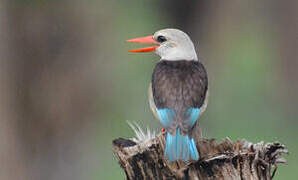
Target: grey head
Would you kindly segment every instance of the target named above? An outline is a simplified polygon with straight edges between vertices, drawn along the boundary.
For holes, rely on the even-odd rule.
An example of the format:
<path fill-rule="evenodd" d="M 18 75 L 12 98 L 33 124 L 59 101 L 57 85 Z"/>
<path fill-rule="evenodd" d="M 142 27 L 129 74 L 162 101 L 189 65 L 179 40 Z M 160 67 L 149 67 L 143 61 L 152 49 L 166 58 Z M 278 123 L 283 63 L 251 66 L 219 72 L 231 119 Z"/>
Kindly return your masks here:
<path fill-rule="evenodd" d="M 158 48 L 155 49 L 155 53 L 159 55 L 161 58 L 161 60 L 167 60 L 171 61 L 180 60 L 198 60 L 194 45 L 193 43 L 187 34 L 180 30 L 176 29 L 172 29 L 168 28 L 170 29 L 163 29 L 156 32 L 155 32 L 153 37 L 155 41 L 156 41 L 160 44 Z"/>

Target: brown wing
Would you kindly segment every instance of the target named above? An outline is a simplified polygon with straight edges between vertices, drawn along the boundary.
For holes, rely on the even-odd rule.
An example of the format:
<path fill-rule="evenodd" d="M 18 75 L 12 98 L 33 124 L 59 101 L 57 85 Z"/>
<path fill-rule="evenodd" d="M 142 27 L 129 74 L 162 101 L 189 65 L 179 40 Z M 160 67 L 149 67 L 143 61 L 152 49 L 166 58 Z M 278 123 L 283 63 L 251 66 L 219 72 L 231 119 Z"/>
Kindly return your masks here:
<path fill-rule="evenodd" d="M 208 86 L 208 82 L 207 75 L 206 71 L 204 67 L 200 62 L 196 61 L 187 61 L 183 60 L 179 61 L 167 61 L 163 60 L 156 65 L 152 78 L 152 84 L 153 98 L 157 109 L 169 108 L 174 110 L 176 114 L 176 118 L 173 122 L 173 126 L 174 130 L 177 126 L 184 126 L 184 117 L 187 109 L 192 108 L 200 108 L 203 104 L 205 99 Z"/>

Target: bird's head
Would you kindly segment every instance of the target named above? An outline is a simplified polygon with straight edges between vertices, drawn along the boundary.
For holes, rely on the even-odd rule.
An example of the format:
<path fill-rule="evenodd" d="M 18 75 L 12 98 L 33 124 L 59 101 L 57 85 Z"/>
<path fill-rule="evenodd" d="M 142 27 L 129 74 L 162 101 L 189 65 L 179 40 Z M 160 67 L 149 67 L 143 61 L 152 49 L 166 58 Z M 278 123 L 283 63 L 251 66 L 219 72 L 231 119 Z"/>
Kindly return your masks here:
<path fill-rule="evenodd" d="M 193 43 L 187 34 L 177 29 L 165 29 L 155 32 L 153 36 L 149 36 L 138 38 L 127 40 L 127 42 L 146 43 L 153 43 L 158 45 L 156 46 L 150 47 L 132 50 L 128 51 L 131 52 L 154 52 L 160 56 L 162 61 L 163 60 L 173 60 L 171 61 L 180 60 L 197 60 L 197 56 Z"/>

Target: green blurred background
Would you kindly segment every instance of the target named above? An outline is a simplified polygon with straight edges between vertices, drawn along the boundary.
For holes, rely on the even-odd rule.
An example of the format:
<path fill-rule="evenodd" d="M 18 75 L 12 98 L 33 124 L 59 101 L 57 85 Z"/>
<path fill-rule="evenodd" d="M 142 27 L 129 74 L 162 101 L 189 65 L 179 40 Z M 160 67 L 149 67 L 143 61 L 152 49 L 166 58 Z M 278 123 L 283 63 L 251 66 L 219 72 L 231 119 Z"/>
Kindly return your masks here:
<path fill-rule="evenodd" d="M 134 134 L 125 121 L 138 122 L 143 127 L 148 127 L 159 132 L 160 124 L 151 114 L 147 100 L 147 90 L 153 68 L 159 57 L 153 54 L 132 55 L 126 51 L 139 46 L 125 43 L 126 39 L 153 34 L 157 30 L 169 27 L 181 29 L 189 34 L 197 47 L 201 60 L 207 68 L 210 82 L 210 96 L 207 111 L 200 119 L 204 136 L 220 140 L 228 136 L 233 140 L 244 138 L 253 142 L 266 141 L 280 141 L 288 147 L 290 155 L 286 157 L 289 164 L 280 166 L 275 179 L 296 179 L 298 143 L 297 139 L 298 95 L 298 1 L 260 0 L 241 1 L 237 0 L 214 1 L 206 0 L 109 0 L 51 0 L 2 0 L 0 4 L 0 162 L 0 180 L 51 180 L 67 179 L 76 180 L 89 179 L 93 180 L 116 179 L 124 179 L 124 175 L 117 162 L 112 150 L 112 140 L 119 137 L 129 138 Z"/>

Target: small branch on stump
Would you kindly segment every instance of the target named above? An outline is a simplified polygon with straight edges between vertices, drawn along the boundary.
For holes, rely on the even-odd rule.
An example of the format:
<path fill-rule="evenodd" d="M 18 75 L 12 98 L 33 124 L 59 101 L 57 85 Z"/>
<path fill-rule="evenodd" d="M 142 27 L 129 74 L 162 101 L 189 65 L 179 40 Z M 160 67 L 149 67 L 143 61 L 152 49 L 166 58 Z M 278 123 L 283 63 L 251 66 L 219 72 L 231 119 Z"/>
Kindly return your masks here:
<path fill-rule="evenodd" d="M 284 145 L 277 142 L 264 144 L 263 142 L 253 144 L 244 140 L 239 140 L 235 142 L 232 142 L 227 138 L 218 144 L 214 139 L 209 140 L 205 139 L 200 140 L 197 144 L 200 156 L 200 160 L 187 163 L 182 161 L 170 162 L 164 157 L 164 152 L 165 136 L 160 134 L 153 139 L 147 140 L 138 144 L 131 140 L 121 138 L 113 140 L 114 152 L 118 158 L 120 165 L 125 172 L 127 180 L 155 179 L 160 180 L 169 179 L 212 180 L 210 179 L 231 180 L 237 179 L 242 180 L 268 180 L 272 179 L 276 171 L 278 163 L 286 163 L 285 159 L 279 157 L 280 154 L 288 152 Z"/>

